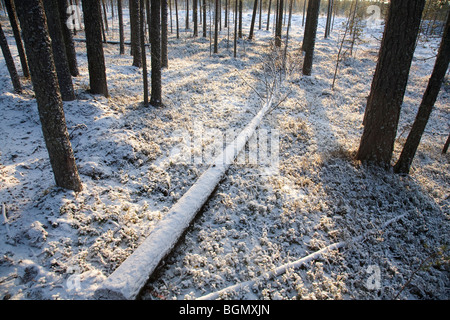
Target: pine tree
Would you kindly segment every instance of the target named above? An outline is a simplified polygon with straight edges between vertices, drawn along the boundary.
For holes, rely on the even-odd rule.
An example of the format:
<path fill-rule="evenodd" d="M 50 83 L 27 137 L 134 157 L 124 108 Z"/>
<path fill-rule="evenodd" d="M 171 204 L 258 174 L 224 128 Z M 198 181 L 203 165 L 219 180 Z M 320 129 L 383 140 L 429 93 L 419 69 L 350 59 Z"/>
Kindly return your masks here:
<path fill-rule="evenodd" d="M 123 15 L 122 0 L 118 0 L 117 7 L 118 11 L 119 25 L 119 36 L 120 46 L 119 51 L 121 55 L 124 55 L 125 53 L 124 32 Z"/>
<path fill-rule="evenodd" d="M 305 56 L 303 64 L 303 75 L 311 75 L 314 52 L 315 41 L 316 37 L 318 21 L 320 6 L 320 0 L 309 0 L 304 39 L 303 42 L 303 49 L 305 52 Z"/>
<path fill-rule="evenodd" d="M 69 65 L 67 59 L 66 48 L 62 32 L 62 28 L 60 22 L 59 12 L 57 0 L 43 0 L 47 20 L 47 24 L 52 43 L 52 47 L 55 65 L 56 69 L 61 93 L 63 101 L 71 101 L 75 100 L 75 95 Z"/>
<path fill-rule="evenodd" d="M 132 65 L 141 69 L 142 65 L 142 55 L 140 47 L 140 27 L 139 23 L 140 11 L 140 0 L 130 0 L 130 14 L 131 36 L 132 34 L 131 43 L 131 51 L 133 56 L 133 60 Z"/>
<path fill-rule="evenodd" d="M 408 174 L 415 154 L 419 145 L 422 136 L 432 111 L 448 68 L 450 60 L 450 14 L 447 19 L 443 36 L 432 74 L 430 78 L 415 120 L 404 146 L 399 159 L 394 167 L 394 172 L 404 174 Z"/>
<path fill-rule="evenodd" d="M 15 7 L 13 0 L 5 0 L 5 6 L 7 10 L 10 22 L 13 32 L 21 63 L 22 69 L 23 74 L 26 79 L 30 76 L 29 69 L 25 53 L 25 49 L 24 49 L 20 33 L 20 28 L 18 24 L 16 12 Z"/>
<path fill-rule="evenodd" d="M 75 160 L 66 125 L 62 99 L 60 94 L 56 70 L 54 63 L 50 37 L 48 31 L 43 5 L 41 0 L 21 0 L 16 3 L 17 11 L 23 32 L 23 38 L 28 59 L 31 77 L 38 107 L 38 110 L 45 142 L 48 152 L 56 183 L 58 186 L 78 192 L 82 190 L 82 185 L 78 173 Z"/>
<path fill-rule="evenodd" d="M 251 40 L 253 39 L 254 27 L 256 19 L 257 8 L 258 4 L 258 0 L 254 0 L 254 4 L 253 9 L 251 23 L 248 39 Z"/>
<path fill-rule="evenodd" d="M 78 64 L 76 54 L 75 45 L 73 39 L 72 31 L 68 28 L 67 23 L 69 17 L 68 12 L 68 5 L 67 1 L 57 1 L 58 6 L 60 21 L 60 25 L 62 29 L 63 38 L 66 50 L 67 60 L 69 66 L 70 72 L 73 77 L 77 77 L 79 74 Z"/>
<path fill-rule="evenodd" d="M 19 77 L 16 69 L 15 64 L 8 45 L 7 40 L 5 36 L 2 28 L 0 23 L 0 44 L 7 67 L 8 70 L 11 78 L 14 90 L 17 93 L 21 93 L 22 89 Z"/>
<path fill-rule="evenodd" d="M 425 0 L 399 0 L 391 2 L 379 53 L 378 61 L 371 87 L 363 122 L 365 126 L 356 158 L 362 161 L 373 162 L 380 166 L 388 168 L 391 161 L 400 113 L 411 64 Z"/>
<path fill-rule="evenodd" d="M 168 68 L 168 0 L 161 0 L 161 68 Z"/>
<path fill-rule="evenodd" d="M 162 103 L 161 82 L 161 33 L 160 26 L 161 8 L 159 0 L 151 0 L 151 31 L 150 35 L 151 51 L 151 95 L 150 104 L 155 107 L 160 107 Z"/>
<path fill-rule="evenodd" d="M 82 7 L 84 15 L 84 19 L 86 39 L 86 43 L 88 62 L 90 85 L 90 92 L 94 94 L 102 94 L 107 97 L 108 95 L 106 72 L 102 40 L 102 21 L 100 4 L 98 0 L 82 0 Z"/>

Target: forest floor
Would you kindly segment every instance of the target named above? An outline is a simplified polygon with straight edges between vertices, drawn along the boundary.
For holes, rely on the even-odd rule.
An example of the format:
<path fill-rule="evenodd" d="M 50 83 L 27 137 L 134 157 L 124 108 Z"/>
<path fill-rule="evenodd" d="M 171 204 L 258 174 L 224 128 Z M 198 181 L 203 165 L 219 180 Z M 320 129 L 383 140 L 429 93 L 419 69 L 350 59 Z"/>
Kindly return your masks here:
<path fill-rule="evenodd" d="M 238 133 L 259 110 L 267 93 L 265 80 L 281 77 L 275 107 L 261 124 L 260 133 L 268 133 L 279 146 L 275 165 L 252 165 L 244 161 L 233 165 L 189 231 L 142 293 L 141 299 L 194 299 L 237 283 L 251 280 L 279 266 L 303 257 L 328 245 L 371 232 L 364 240 L 328 253 L 304 266 L 240 291 L 227 293 L 222 299 L 449 299 L 450 156 L 440 154 L 450 129 L 450 82 L 446 79 L 413 164 L 411 175 L 403 177 L 353 161 L 362 132 L 362 120 L 382 34 L 382 25 L 365 28 L 352 57 L 347 56 L 340 64 L 335 90 L 331 89 L 344 18 L 337 18 L 331 36 L 323 39 L 324 16 L 320 18 L 312 76 L 302 76 L 300 48 L 303 32 L 300 15 L 293 15 L 286 73 L 267 73 L 268 67 L 280 64 L 271 47 L 272 31 L 256 30 L 254 42 L 239 40 L 237 59 L 233 58 L 232 29 L 227 42 L 227 29 L 222 30 L 218 54 L 211 56 L 209 39 L 191 37 L 191 32 L 182 32 L 179 40 L 174 33 L 169 35 L 169 68 L 163 71 L 163 108 L 142 107 L 142 71 L 132 66 L 132 59 L 128 54 L 121 56 L 117 45 L 104 45 L 110 99 L 86 93 L 89 84 L 85 43 L 76 42 L 80 76 L 73 79 L 78 100 L 64 103 L 67 124 L 84 188 L 80 193 L 62 190 L 55 185 L 42 135 L 31 83 L 24 81 L 25 93 L 17 96 L 13 91 L 4 60 L 0 60 L 0 105 L 2 116 L 0 131 L 0 200 L 6 210 L 0 226 L 0 299 L 88 299 L 99 285 L 133 252 L 174 204 L 208 166 L 208 159 L 217 152 L 226 133 Z M 406 138 L 432 70 L 439 40 L 431 38 L 418 44 L 404 101 L 394 153 L 396 159 Z M 14 57 L 18 60 L 10 30 L 5 27 Z M 406 216 L 384 228 L 383 223 L 402 215 Z M 251 13 L 244 14 L 244 26 L 249 26 Z"/>

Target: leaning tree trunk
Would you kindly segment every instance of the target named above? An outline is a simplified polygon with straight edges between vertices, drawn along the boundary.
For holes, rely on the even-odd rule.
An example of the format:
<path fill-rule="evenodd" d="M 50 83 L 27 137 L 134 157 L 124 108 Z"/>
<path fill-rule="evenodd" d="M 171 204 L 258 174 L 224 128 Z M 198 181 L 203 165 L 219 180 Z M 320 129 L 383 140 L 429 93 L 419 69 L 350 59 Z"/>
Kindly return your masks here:
<path fill-rule="evenodd" d="M 151 31 L 150 35 L 151 53 L 151 95 L 150 104 L 155 107 L 160 107 L 162 98 L 161 87 L 161 47 L 160 12 L 160 0 L 151 0 Z"/>
<path fill-rule="evenodd" d="M 252 16 L 250 29 L 249 33 L 248 40 L 252 40 L 253 39 L 254 27 L 256 19 L 257 8 L 258 4 L 258 0 L 254 0 L 254 3 Z"/>
<path fill-rule="evenodd" d="M 315 42 L 317 30 L 318 21 L 320 6 L 320 0 L 310 0 L 308 6 L 308 12 L 305 30 L 305 34 L 304 38 L 303 47 L 305 50 L 305 56 L 303 64 L 303 75 L 311 75 L 313 61 Z"/>
<path fill-rule="evenodd" d="M 55 65 L 56 69 L 61 93 L 63 101 L 71 101 L 75 100 L 75 95 L 69 65 L 67 59 L 66 48 L 62 32 L 62 26 L 61 28 L 59 13 L 57 0 L 43 0 L 45 10 L 46 14 L 49 33 L 52 41 L 52 47 Z"/>
<path fill-rule="evenodd" d="M 11 78 L 14 90 L 17 93 L 21 93 L 22 89 L 19 77 L 15 66 L 14 61 L 9 48 L 6 37 L 5 36 L 2 28 L 0 23 L 0 44 L 7 67 L 8 70 Z"/>
<path fill-rule="evenodd" d="M 84 17 L 88 63 L 90 83 L 90 92 L 94 94 L 104 94 L 107 98 L 108 94 L 106 72 L 102 40 L 102 21 L 100 3 L 96 0 L 83 0 L 82 5 Z"/>
<path fill-rule="evenodd" d="M 414 51 L 422 13 L 426 0 L 398 0 L 391 2 L 379 54 L 378 60 L 364 117 L 364 129 L 356 159 L 377 164 L 382 167 L 389 168 L 392 156 L 400 113 Z"/>
<path fill-rule="evenodd" d="M 35 93 L 44 138 L 57 186 L 78 192 L 82 190 L 82 185 L 78 173 L 75 160 L 66 125 L 62 102 L 53 56 L 50 37 L 48 32 L 44 9 L 41 0 L 21 0 L 16 3 L 18 15 L 20 20 L 23 31 L 23 36 L 30 69 L 31 78 Z"/>
<path fill-rule="evenodd" d="M 402 151 L 399 159 L 394 168 L 394 173 L 408 174 L 415 154 L 435 103 L 448 68 L 450 60 L 450 14 L 446 21 L 445 29 L 432 74 L 430 78 L 415 120 Z"/>
<path fill-rule="evenodd" d="M 29 69 L 21 37 L 20 30 L 17 19 L 15 7 L 13 0 L 5 0 L 4 2 L 7 10 L 14 36 L 20 59 L 23 73 L 24 77 L 28 78 L 30 76 Z"/>

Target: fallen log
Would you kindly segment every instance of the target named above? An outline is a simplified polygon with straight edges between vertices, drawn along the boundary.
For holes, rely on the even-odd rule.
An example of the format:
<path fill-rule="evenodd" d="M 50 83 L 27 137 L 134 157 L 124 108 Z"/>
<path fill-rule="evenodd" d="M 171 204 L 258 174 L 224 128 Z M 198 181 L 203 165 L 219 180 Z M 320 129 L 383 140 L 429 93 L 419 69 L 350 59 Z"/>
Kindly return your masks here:
<path fill-rule="evenodd" d="M 131 300 L 136 298 L 140 291 L 163 259 L 169 254 L 216 188 L 230 166 L 235 160 L 253 134 L 272 105 L 272 96 L 267 102 L 231 144 L 227 145 L 223 152 L 216 157 L 213 163 L 200 177 L 194 184 L 170 210 L 144 241 L 98 288 L 93 295 L 93 299 L 120 300 Z"/>

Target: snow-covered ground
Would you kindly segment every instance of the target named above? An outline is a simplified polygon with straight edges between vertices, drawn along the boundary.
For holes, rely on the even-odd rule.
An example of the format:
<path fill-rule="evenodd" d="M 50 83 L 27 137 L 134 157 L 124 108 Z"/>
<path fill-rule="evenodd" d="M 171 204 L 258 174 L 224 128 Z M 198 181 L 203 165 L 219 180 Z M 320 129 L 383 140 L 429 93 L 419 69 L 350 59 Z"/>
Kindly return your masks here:
<path fill-rule="evenodd" d="M 284 264 L 299 259 L 332 243 L 348 240 L 371 231 L 364 240 L 327 254 L 299 268 L 240 291 L 227 293 L 223 298 L 243 299 L 392 299 L 398 295 L 400 299 L 449 299 L 449 156 L 440 154 L 450 128 L 450 86 L 447 78 L 414 161 L 411 176 L 405 177 L 362 165 L 352 159 L 362 133 L 361 123 L 377 57 L 383 26 L 367 28 L 353 56 L 341 61 L 335 91 L 331 87 L 343 19 L 337 18 L 330 39 L 323 39 L 324 16 L 320 19 L 312 77 L 302 77 L 300 48 L 303 32 L 300 15 L 293 15 L 287 73 L 280 84 L 278 101 L 284 99 L 264 120 L 261 127 L 269 132 L 279 130 L 278 170 L 256 165 L 234 164 L 198 218 L 175 250 L 143 290 L 141 299 L 193 299 L 257 277 Z M 86 299 L 132 253 L 207 167 L 206 162 L 192 161 L 217 141 L 208 132 L 240 131 L 253 117 L 263 104 L 258 94 L 265 94 L 265 80 L 273 75 L 264 71 L 279 62 L 271 52 L 272 31 L 262 30 L 256 30 L 254 42 L 238 41 L 238 59 L 233 58 L 232 31 L 222 30 L 218 55 L 210 55 L 209 39 L 194 38 L 182 29 L 180 40 L 174 33 L 169 35 L 169 68 L 163 71 L 163 108 L 142 107 L 142 72 L 133 66 L 130 55 L 119 56 L 117 45 L 105 45 L 105 51 L 110 99 L 86 93 L 89 82 L 85 44 L 76 43 L 81 76 L 73 78 L 78 100 L 64 104 L 68 128 L 84 188 L 79 194 L 56 188 L 42 137 L 37 110 L 30 82 L 24 82 L 26 93 L 14 95 L 4 60 L 0 60 L 2 124 L 0 128 L 0 200 L 4 205 L 7 221 L 0 217 L 0 297 L 7 299 Z M 439 38 L 418 44 L 403 106 L 394 158 L 398 156 L 416 112 L 433 67 L 434 59 L 426 59 L 436 54 Z M 193 143 L 188 151 L 182 137 L 195 137 L 199 124 L 205 131 L 201 146 Z M 404 218 L 382 229 L 384 222 L 404 214 Z M 248 34 L 250 15 L 249 11 L 244 16 L 244 33 Z M 19 66 L 13 39 L 10 35 L 8 41 Z M 9 32 L 5 18 L 1 17 L 4 28 Z"/>

